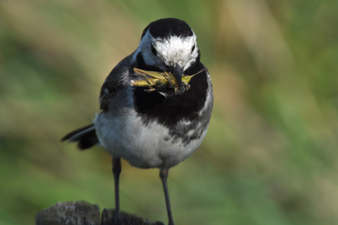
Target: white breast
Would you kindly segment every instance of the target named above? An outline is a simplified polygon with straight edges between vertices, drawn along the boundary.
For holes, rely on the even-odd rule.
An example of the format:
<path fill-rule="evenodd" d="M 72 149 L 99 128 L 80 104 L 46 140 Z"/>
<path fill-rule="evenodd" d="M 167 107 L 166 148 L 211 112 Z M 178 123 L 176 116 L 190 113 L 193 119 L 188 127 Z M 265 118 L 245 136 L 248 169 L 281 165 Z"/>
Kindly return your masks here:
<path fill-rule="evenodd" d="M 169 168 L 177 164 L 182 161 L 193 153 L 201 143 L 206 133 L 206 129 L 200 139 L 191 141 L 188 145 L 184 145 L 180 140 L 173 142 L 173 139 L 166 140 L 169 134 L 168 129 L 154 122 L 150 123 L 146 127 L 135 112 L 130 109 L 126 109 L 124 116 L 113 116 L 106 112 L 101 113 L 97 116 L 95 124 L 97 135 L 102 146 L 114 157 L 121 157 L 128 161 L 133 166 L 143 168 L 152 168 L 156 167 L 163 168 Z"/>

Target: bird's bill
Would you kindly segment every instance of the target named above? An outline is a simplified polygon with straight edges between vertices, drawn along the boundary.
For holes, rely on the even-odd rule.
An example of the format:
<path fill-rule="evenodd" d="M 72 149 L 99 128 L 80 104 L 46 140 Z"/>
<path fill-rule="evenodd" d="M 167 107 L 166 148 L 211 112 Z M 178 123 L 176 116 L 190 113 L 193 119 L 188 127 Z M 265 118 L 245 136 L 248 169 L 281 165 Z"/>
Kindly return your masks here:
<path fill-rule="evenodd" d="M 172 68 L 171 66 L 171 72 L 174 76 L 177 82 L 178 86 L 178 90 L 182 90 L 182 85 L 183 87 L 182 82 L 183 70 L 180 66 L 176 64 L 176 66 L 175 64 Z"/>

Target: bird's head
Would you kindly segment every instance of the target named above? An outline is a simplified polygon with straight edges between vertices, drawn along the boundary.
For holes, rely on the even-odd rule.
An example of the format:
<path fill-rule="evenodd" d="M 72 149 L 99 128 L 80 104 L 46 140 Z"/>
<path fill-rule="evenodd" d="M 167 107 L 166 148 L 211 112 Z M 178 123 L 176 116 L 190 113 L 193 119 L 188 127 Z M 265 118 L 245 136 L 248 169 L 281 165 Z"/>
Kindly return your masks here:
<path fill-rule="evenodd" d="M 196 35 L 186 22 L 178 19 L 170 18 L 165 18 L 152 22 L 144 29 L 138 50 L 142 55 L 145 65 L 156 67 L 158 70 L 170 72 L 175 76 L 179 84 L 179 89 L 182 89 L 182 77 L 185 71 L 195 64 L 199 62 L 200 54 L 196 40 Z"/>

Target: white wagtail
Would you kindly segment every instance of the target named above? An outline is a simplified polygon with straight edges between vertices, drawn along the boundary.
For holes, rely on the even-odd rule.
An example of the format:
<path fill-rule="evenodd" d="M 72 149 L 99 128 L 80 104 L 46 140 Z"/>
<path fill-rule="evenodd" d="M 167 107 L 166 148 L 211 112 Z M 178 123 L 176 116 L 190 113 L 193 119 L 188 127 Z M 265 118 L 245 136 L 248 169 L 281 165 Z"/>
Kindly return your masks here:
<path fill-rule="evenodd" d="M 83 150 L 98 144 L 102 145 L 113 158 L 113 170 L 115 185 L 115 211 L 114 224 L 122 224 L 119 213 L 119 177 L 121 170 L 121 158 L 125 159 L 133 166 L 141 168 L 159 168 L 164 190 L 167 210 L 170 225 L 174 224 L 171 211 L 167 185 L 168 170 L 190 156 L 200 145 L 206 134 L 213 107 L 213 97 L 212 86 L 209 74 L 206 68 L 200 61 L 200 52 L 197 45 L 195 34 L 186 22 L 172 18 L 166 18 L 152 22 L 144 29 L 139 46 L 135 51 L 120 62 L 111 72 L 104 82 L 100 92 L 99 100 L 101 111 L 96 117 L 94 123 L 71 132 L 61 139 L 77 142 L 79 149 Z M 160 73 L 171 73 L 177 81 L 178 91 L 165 85 L 161 87 L 155 86 L 156 91 L 148 91 L 146 86 L 133 85 L 133 81 L 145 79 L 135 72 L 135 68 L 148 71 L 156 71 Z M 184 75 L 199 74 L 190 79 L 189 86 L 181 80 Z"/>

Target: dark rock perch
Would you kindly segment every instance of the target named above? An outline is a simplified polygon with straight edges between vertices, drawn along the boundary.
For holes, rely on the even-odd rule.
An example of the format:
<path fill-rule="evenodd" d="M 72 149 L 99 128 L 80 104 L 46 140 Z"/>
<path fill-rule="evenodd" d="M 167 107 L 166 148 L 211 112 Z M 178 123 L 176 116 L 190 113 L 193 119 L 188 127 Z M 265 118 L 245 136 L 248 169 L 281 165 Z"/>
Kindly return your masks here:
<path fill-rule="evenodd" d="M 55 205 L 40 211 L 36 214 L 36 225 L 114 225 L 112 221 L 113 221 L 114 209 L 104 209 L 102 213 L 102 219 L 98 205 L 91 204 L 87 202 L 83 201 L 78 202 L 59 202 Z M 121 212 L 121 218 L 125 225 L 163 225 L 163 222 L 154 222 L 147 219 L 142 218 L 132 214 Z"/>

